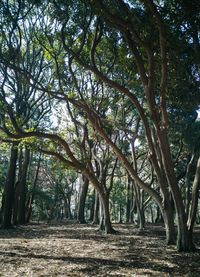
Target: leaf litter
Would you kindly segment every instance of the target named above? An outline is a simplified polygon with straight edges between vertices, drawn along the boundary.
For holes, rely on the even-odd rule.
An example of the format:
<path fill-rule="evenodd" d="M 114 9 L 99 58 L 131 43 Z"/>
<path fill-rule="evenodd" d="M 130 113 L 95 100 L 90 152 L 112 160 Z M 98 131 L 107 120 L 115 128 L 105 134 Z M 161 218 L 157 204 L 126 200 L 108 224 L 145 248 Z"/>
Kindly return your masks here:
<path fill-rule="evenodd" d="M 116 235 L 105 235 L 97 230 L 97 226 L 90 224 L 81 225 L 72 221 L 68 222 L 46 224 L 42 223 L 38 224 L 34 223 L 16 227 L 8 230 L 0 230 L 0 277 L 12 276 L 21 277 L 70 276 L 79 277 L 100 276 L 105 277 L 112 276 L 121 277 L 119 276 L 132 277 L 142 276 L 181 277 L 195 277 L 200 276 L 200 250 L 193 253 L 178 253 L 174 246 L 165 246 L 165 233 L 163 227 L 158 225 L 148 225 L 145 230 L 141 232 L 132 224 L 114 224 L 114 228 L 118 231 Z M 194 235 L 197 247 L 200 247 L 200 229 L 197 228 Z"/>

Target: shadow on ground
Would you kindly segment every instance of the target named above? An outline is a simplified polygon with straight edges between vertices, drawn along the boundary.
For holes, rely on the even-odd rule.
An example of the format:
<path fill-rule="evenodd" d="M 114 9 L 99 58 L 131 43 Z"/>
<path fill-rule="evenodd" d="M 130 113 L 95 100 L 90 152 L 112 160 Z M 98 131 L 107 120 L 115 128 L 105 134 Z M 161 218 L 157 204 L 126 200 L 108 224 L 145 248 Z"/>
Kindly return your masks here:
<path fill-rule="evenodd" d="M 14 272 L 16 276 L 119 276 L 196 276 L 200 276 L 199 261 L 200 255 L 199 251 L 192 253 L 177 253 L 174 246 L 165 247 L 164 234 L 164 230 L 162 226 L 147 226 L 147 229 L 141 233 L 131 224 L 116 224 L 114 228 L 120 231 L 117 235 L 105 235 L 97 231 L 97 226 L 89 225 L 80 225 L 73 222 L 69 222 L 64 224 L 31 224 L 7 230 L 0 230 L 0 276 L 11 276 Z M 199 241 L 200 233 L 198 228 L 195 233 L 197 244 Z"/>

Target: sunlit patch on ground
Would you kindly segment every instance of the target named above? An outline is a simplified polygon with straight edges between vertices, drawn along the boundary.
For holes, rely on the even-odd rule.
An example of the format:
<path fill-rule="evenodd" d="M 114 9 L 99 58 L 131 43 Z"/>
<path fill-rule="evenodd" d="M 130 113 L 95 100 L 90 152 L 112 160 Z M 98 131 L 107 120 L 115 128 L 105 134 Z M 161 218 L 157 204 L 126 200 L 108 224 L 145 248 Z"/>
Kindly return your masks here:
<path fill-rule="evenodd" d="M 0 230 L 0 276 L 33 276 L 37 277 L 42 276 L 105 276 L 128 276 L 132 277 L 139 276 L 189 276 L 200 276 L 200 270 L 199 266 L 200 254 L 198 251 L 194 253 L 177 253 L 174 246 L 165 246 L 163 228 L 156 226 L 152 227 L 148 226 L 146 230 L 142 233 L 138 232 L 136 228 L 130 224 L 118 224 L 114 227 L 120 232 L 115 235 L 110 235 L 106 236 L 97 231 L 97 227 L 92 225 L 80 225 L 73 223 L 67 223 L 65 224 L 53 224 L 49 225 L 45 224 L 35 224 L 22 226 L 9 230 Z M 197 231 L 196 238 L 198 244 L 200 235 Z"/>

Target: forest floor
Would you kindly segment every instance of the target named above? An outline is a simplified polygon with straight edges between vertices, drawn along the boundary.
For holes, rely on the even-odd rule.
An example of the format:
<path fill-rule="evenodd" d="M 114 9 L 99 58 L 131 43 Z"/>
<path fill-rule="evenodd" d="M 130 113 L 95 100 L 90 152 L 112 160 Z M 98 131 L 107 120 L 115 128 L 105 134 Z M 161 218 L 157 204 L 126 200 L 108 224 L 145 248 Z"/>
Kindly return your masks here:
<path fill-rule="evenodd" d="M 197 245 L 198 251 L 191 253 L 178 253 L 174 246 L 165 246 L 165 234 L 164 229 L 160 226 L 147 226 L 146 230 L 141 233 L 131 224 L 114 224 L 114 228 L 119 231 L 116 235 L 105 235 L 97 231 L 97 226 L 89 225 L 81 225 L 71 222 L 55 224 L 30 224 L 7 230 L 0 230 L 0 276 L 38 277 L 51 276 L 75 276 L 79 277 L 94 276 L 111 276 L 115 277 L 124 276 L 130 277 L 143 276 L 169 276 L 174 277 L 193 276 L 195 277 L 200 276 L 200 229 L 196 229 L 195 234 L 195 240 Z"/>

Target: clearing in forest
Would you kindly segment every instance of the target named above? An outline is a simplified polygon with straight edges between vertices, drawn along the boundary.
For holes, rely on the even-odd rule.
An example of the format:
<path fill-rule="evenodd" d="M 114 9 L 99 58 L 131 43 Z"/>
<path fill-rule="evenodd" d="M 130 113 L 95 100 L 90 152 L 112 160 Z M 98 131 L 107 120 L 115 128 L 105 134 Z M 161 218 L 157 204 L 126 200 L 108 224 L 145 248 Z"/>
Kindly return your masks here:
<path fill-rule="evenodd" d="M 115 235 L 105 235 L 97 231 L 97 226 L 91 225 L 81 225 L 70 222 L 60 224 L 30 224 L 7 230 L 0 230 L 0 276 L 29 276 L 33 276 L 37 277 L 42 276 L 97 276 L 128 276 L 132 277 L 139 276 L 176 276 L 180 277 L 185 276 L 200 276 L 200 252 L 190 253 L 177 253 L 175 246 L 165 246 L 164 229 L 160 226 L 147 226 L 147 229 L 141 233 L 131 224 L 117 224 L 113 226 L 120 232 Z M 200 230 L 196 228 L 195 235 L 195 240 L 199 248 L 200 245 Z"/>

